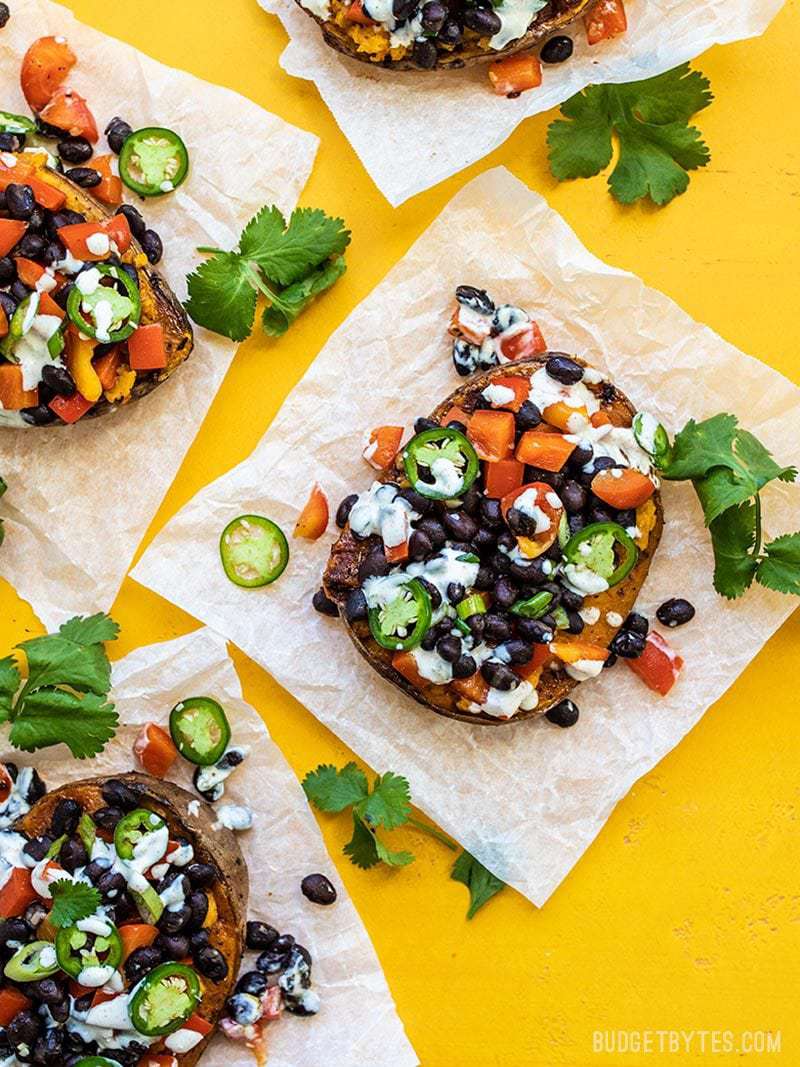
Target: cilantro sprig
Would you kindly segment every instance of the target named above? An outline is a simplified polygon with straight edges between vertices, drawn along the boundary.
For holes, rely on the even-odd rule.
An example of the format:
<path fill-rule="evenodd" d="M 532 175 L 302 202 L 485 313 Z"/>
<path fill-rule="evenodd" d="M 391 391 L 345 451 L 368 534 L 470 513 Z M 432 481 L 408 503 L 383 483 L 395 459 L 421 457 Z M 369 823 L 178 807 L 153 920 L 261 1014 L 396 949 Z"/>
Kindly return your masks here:
<path fill-rule="evenodd" d="M 569 99 L 560 107 L 563 118 L 550 123 L 547 136 L 551 171 L 559 181 L 596 176 L 611 163 L 615 136 L 619 149 L 618 160 L 608 179 L 609 192 L 621 203 L 629 204 L 646 197 L 663 207 L 689 186 L 689 172 L 708 164 L 711 155 L 698 129 L 688 124 L 693 115 L 709 106 L 713 99 L 708 79 L 686 63 L 661 75 L 633 83 L 593 85 Z"/>
<path fill-rule="evenodd" d="M 394 851 L 378 833 L 379 829 L 390 831 L 405 826 L 411 826 L 433 837 L 454 852 L 457 847 L 448 837 L 435 828 L 412 815 L 410 788 L 406 777 L 390 772 L 377 776 L 371 789 L 366 775 L 353 761 L 338 769 L 331 764 L 321 765 L 306 775 L 302 785 L 308 799 L 320 812 L 339 813 L 350 808 L 353 824 L 352 838 L 342 849 L 353 864 L 362 869 L 369 869 L 382 863 L 391 867 L 402 867 L 414 862 L 414 854 L 406 850 Z M 470 890 L 469 919 L 505 885 L 464 850 L 455 862 L 451 875 L 453 879 L 464 883 Z"/>
<path fill-rule="evenodd" d="M 185 309 L 196 323 L 235 341 L 243 341 L 252 333 L 259 294 L 267 299 L 262 316 L 262 326 L 269 336 L 280 337 L 315 298 L 332 286 L 346 270 L 342 254 L 350 242 L 350 235 L 342 219 L 330 217 L 318 209 L 303 208 L 294 211 L 288 223 L 276 206 L 265 206 L 245 227 L 236 250 L 230 252 L 202 246 L 198 252 L 211 254 L 187 279 L 189 297 Z"/>
<path fill-rule="evenodd" d="M 67 927 L 94 914 L 101 903 L 101 893 L 94 887 L 83 882 L 76 882 L 68 876 L 57 880 L 50 885 L 50 891 L 53 903 L 48 918 L 52 925 L 58 928 Z"/>
<path fill-rule="evenodd" d="M 744 594 L 754 581 L 779 592 L 800 596 L 800 533 L 785 534 L 764 545 L 761 490 L 772 481 L 791 483 L 797 479 L 798 471 L 794 466 L 781 466 L 753 435 L 740 427 L 734 415 L 722 413 L 698 423 L 691 419 L 677 435 L 660 472 L 667 480 L 690 480 L 698 496 L 711 537 L 715 560 L 714 587 L 725 598 L 734 599 Z"/>
<path fill-rule="evenodd" d="M 119 627 L 109 616 L 101 613 L 90 617 L 75 617 L 64 623 L 56 633 L 30 639 L 17 645 L 27 661 L 28 675 L 24 682 L 13 655 L 0 659 L 0 722 L 10 722 L 9 742 L 16 748 L 29 752 L 65 742 L 74 757 L 82 759 L 99 754 L 114 734 L 119 721 L 114 706 L 106 700 L 111 686 L 111 669 L 103 643 L 117 638 Z"/>

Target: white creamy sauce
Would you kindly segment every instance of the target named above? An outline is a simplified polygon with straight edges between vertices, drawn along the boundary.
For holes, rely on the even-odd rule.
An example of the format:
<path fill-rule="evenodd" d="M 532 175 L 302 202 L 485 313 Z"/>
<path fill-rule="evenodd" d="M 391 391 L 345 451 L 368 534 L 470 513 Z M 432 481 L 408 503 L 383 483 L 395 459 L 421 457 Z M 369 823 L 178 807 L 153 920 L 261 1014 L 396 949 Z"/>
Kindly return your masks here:
<path fill-rule="evenodd" d="M 167 825 L 163 824 L 146 833 L 134 846 L 132 859 L 128 863 L 132 869 L 141 873 L 147 870 L 159 861 L 166 853 L 169 842 L 169 831 Z"/>
<path fill-rule="evenodd" d="M 83 295 L 91 295 L 98 289 L 101 283 L 101 275 L 97 268 L 93 267 L 80 273 L 76 279 L 75 286 Z"/>
<path fill-rule="evenodd" d="M 598 660 L 579 660 L 574 663 L 566 665 L 565 669 L 567 674 L 572 678 L 580 682 L 583 682 L 599 676 L 603 669 L 604 661 Z"/>
<path fill-rule="evenodd" d="M 442 457 L 434 460 L 429 468 L 433 478 L 431 489 L 441 495 L 452 498 L 459 492 L 463 483 L 462 474 L 458 467 L 449 459 Z"/>
<path fill-rule="evenodd" d="M 194 817 L 198 816 L 200 812 L 200 803 L 198 799 L 194 799 L 187 804 L 187 809 L 190 815 Z"/>
<path fill-rule="evenodd" d="M 538 703 L 538 692 L 529 682 L 523 679 L 515 689 L 507 691 L 499 690 L 490 686 L 486 701 L 482 704 L 471 703 L 469 707 L 472 711 L 485 713 L 493 717 L 502 718 L 511 718 L 520 710 L 530 710 L 536 707 Z"/>
<path fill-rule="evenodd" d="M 598 622 L 601 614 L 600 609 L 596 607 L 588 607 L 580 610 L 579 614 L 581 618 L 586 625 L 592 625 Z"/>
<path fill-rule="evenodd" d="M 91 254 L 102 256 L 107 255 L 110 251 L 110 240 L 107 234 L 99 232 L 90 235 L 86 240 L 86 247 Z"/>
<path fill-rule="evenodd" d="M 181 1028 L 166 1037 L 164 1043 L 166 1048 L 178 1055 L 188 1052 L 193 1048 L 202 1040 L 202 1036 L 199 1032 L 185 1028 Z"/>
<path fill-rule="evenodd" d="M 53 359 L 47 347 L 47 342 L 60 327 L 61 321 L 57 316 L 43 315 L 35 315 L 23 336 L 14 345 L 14 357 L 21 367 L 23 389 L 28 390 L 35 389 L 41 381 L 44 367 L 58 363 L 58 359 Z"/>
<path fill-rule="evenodd" d="M 251 828 L 254 822 L 254 813 L 247 805 L 223 804 L 217 808 L 217 816 L 216 827 L 224 827 L 232 831 L 241 832 Z"/>
<path fill-rule="evenodd" d="M 187 843 L 179 846 L 168 853 L 166 857 L 167 862 L 173 866 L 182 867 L 188 865 L 194 859 L 194 850 L 191 844 Z M 192 814 L 198 815 L 200 809 Z M 198 803 L 194 801 L 191 803 Z"/>
<path fill-rule="evenodd" d="M 314 15 L 319 18 L 326 21 L 330 18 L 331 13 L 329 0 L 302 0 L 302 6 Z"/>
<path fill-rule="evenodd" d="M 604 381 L 604 375 L 594 367 L 586 367 L 584 370 L 583 380 L 588 384 L 599 384 Z"/>
<path fill-rule="evenodd" d="M 22 850 L 27 840 L 18 833 L 5 831 L 0 834 L 0 888 L 7 882 L 15 868 L 23 868 L 27 867 L 25 855 Z"/>
<path fill-rule="evenodd" d="M 573 384 L 568 385 L 558 382 L 548 374 L 545 368 L 541 368 L 534 373 L 531 379 L 531 390 L 528 398 L 542 411 L 553 404 L 562 403 L 575 408 L 585 408 L 587 414 L 591 415 L 599 410 L 600 402 L 586 386 L 583 380 Z"/>
<path fill-rule="evenodd" d="M 247 756 L 250 750 L 250 746 L 229 746 L 216 764 L 201 768 L 200 772 L 197 777 L 197 788 L 202 792 L 209 792 L 224 784 L 226 780 L 240 764 L 235 764 L 228 766 L 219 766 L 227 753 L 234 752 L 239 753 L 243 759 Z"/>
<path fill-rule="evenodd" d="M 608 624 L 613 627 L 620 627 L 624 621 L 622 616 L 618 612 L 608 611 L 605 617 Z"/>
<path fill-rule="evenodd" d="M 87 967 L 81 970 L 78 977 L 79 984 L 87 988 L 98 988 L 104 986 L 111 978 L 115 972 L 115 968 L 110 965 L 99 965 Z"/>
<path fill-rule="evenodd" d="M 551 527 L 551 518 L 538 506 L 539 492 L 536 488 L 528 488 L 514 500 L 513 507 L 535 522 L 535 534 L 547 532 Z M 561 501 L 556 497 L 559 507 Z"/>
<path fill-rule="evenodd" d="M 594 458 L 602 456 L 610 458 L 616 463 L 620 463 L 627 467 L 631 467 L 649 475 L 651 470 L 650 456 L 637 444 L 632 430 L 627 427 L 616 427 L 608 424 L 597 427 L 589 425 L 575 434 L 566 435 L 567 440 L 578 445 L 584 444 L 592 448 Z M 583 469 L 588 472 L 591 468 L 591 462 Z"/>
<path fill-rule="evenodd" d="M 512 388 L 501 385 L 491 384 L 483 390 L 481 395 L 492 405 L 499 407 L 513 402 L 516 394 Z"/>
<path fill-rule="evenodd" d="M 12 785 L 8 796 L 0 807 L 0 829 L 4 830 L 11 826 L 19 817 L 27 813 L 31 809 L 27 797 L 32 783 L 33 771 L 32 767 L 24 767 L 18 771 L 17 779 Z M 1 835 L 7 838 L 20 838 L 19 834 Z M 6 858 L 4 851 L 2 858 Z"/>
<path fill-rule="evenodd" d="M 447 588 L 450 583 L 462 584 L 466 590 L 473 587 L 477 579 L 479 563 L 466 560 L 462 558 L 466 553 L 448 546 L 440 551 L 436 556 L 425 562 L 410 563 L 406 568 L 406 573 L 412 577 L 422 577 L 435 586 L 442 596 L 442 605 L 433 615 L 434 621 L 443 617 L 448 611 Z"/>
<path fill-rule="evenodd" d="M 646 451 L 652 455 L 655 450 L 655 435 L 659 426 L 659 422 L 654 416 L 647 412 L 638 412 L 634 420 L 638 431 L 638 438 L 641 445 Z"/>
<path fill-rule="evenodd" d="M 76 258 L 68 250 L 63 258 L 54 264 L 55 270 L 70 275 L 76 275 L 83 271 L 84 262 Z"/>
<path fill-rule="evenodd" d="M 434 685 L 447 685 L 453 678 L 452 664 L 444 659 L 434 650 L 428 651 L 421 648 L 417 648 L 411 651 L 419 674 Z"/>
<path fill-rule="evenodd" d="M 394 547 L 405 543 L 409 535 L 411 522 L 419 517 L 405 499 L 399 496 L 396 486 L 375 482 L 367 493 L 361 494 L 350 512 L 349 521 L 351 529 L 357 537 L 364 538 L 373 535 L 380 535 L 387 547 Z"/>
<path fill-rule="evenodd" d="M 173 880 L 159 895 L 162 903 L 167 911 L 173 912 L 180 911 L 184 905 L 186 897 L 185 890 L 185 879 L 182 874 Z"/>
<path fill-rule="evenodd" d="M 114 319 L 114 315 L 111 302 L 107 300 L 102 299 L 97 301 L 94 307 L 94 321 L 97 340 L 101 342 L 110 342 L 110 329 Z"/>
<path fill-rule="evenodd" d="M 546 6 L 546 0 L 503 0 L 499 7 L 494 8 L 495 12 L 501 19 L 501 28 L 490 40 L 490 45 L 494 50 L 499 50 L 525 34 L 535 14 Z"/>
<path fill-rule="evenodd" d="M 607 580 L 582 564 L 567 563 L 564 568 L 564 576 L 570 589 L 584 596 L 593 595 L 606 591 L 609 587 Z"/>
<path fill-rule="evenodd" d="M 412 19 L 408 21 L 403 25 L 396 28 L 390 35 L 390 43 L 391 47 L 409 47 L 423 32 L 421 15 L 418 14 Z"/>
<path fill-rule="evenodd" d="M 84 932 L 93 934 L 100 937 L 108 937 L 112 929 L 111 925 L 100 916 L 94 915 L 87 918 L 79 920 L 76 924 L 77 928 Z"/>

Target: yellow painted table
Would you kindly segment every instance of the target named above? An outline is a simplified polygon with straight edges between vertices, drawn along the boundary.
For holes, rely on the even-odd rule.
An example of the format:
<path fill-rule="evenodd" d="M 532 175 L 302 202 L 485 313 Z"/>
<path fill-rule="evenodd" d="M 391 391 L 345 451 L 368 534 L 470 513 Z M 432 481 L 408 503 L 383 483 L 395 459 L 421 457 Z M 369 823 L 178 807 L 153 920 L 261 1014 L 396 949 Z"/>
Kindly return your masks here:
<path fill-rule="evenodd" d="M 406 1027 L 425 1067 L 447 1067 L 754 1062 L 800 1065 L 800 1024 L 796 982 L 800 945 L 800 787 L 796 769 L 800 738 L 796 679 L 800 676 L 800 614 L 796 613 L 731 690 L 681 745 L 621 802 L 596 843 L 541 912 L 511 890 L 500 895 L 470 924 L 465 923 L 466 890 L 447 879 L 451 855 L 435 843 L 407 835 L 419 860 L 403 871 L 357 871 L 341 854 L 347 820 L 322 821 L 324 836 L 377 948 Z M 710 51 L 697 64 L 711 79 L 717 100 L 698 120 L 714 152 L 712 166 L 693 176 L 689 192 L 664 210 L 618 207 L 605 193 L 602 179 L 558 186 L 547 171 L 543 141 L 550 114 L 529 120 L 490 158 L 394 211 L 378 193 L 311 85 L 288 77 L 277 67 L 285 33 L 253 0 L 172 0 L 168 4 L 136 0 L 69 0 L 75 15 L 168 63 L 230 87 L 323 139 L 303 203 L 344 215 L 353 231 L 348 274 L 277 346 L 257 338 L 243 346 L 152 528 L 151 535 L 202 486 L 246 456 L 330 333 L 403 253 L 468 177 L 501 162 L 549 200 L 595 254 L 636 273 L 738 346 L 800 382 L 800 306 L 797 285 L 797 249 L 800 232 L 800 110 L 797 106 L 797 57 L 800 50 L 800 4 L 790 0 L 764 38 Z M 321 761 L 342 762 L 351 753 L 252 662 L 235 656 L 247 694 L 299 775 Z M 114 655 L 191 630 L 193 619 L 128 580 L 112 611 L 124 628 Z M 0 650 L 41 628 L 28 607 L 0 582 Z M 696 1031 L 695 1036 L 622 1035 L 637 1051 L 595 1052 L 594 1031 Z M 780 1051 L 740 1056 L 759 1041 L 741 1032 L 780 1030 Z M 800 429 L 787 426 L 785 461 L 800 459 Z"/>

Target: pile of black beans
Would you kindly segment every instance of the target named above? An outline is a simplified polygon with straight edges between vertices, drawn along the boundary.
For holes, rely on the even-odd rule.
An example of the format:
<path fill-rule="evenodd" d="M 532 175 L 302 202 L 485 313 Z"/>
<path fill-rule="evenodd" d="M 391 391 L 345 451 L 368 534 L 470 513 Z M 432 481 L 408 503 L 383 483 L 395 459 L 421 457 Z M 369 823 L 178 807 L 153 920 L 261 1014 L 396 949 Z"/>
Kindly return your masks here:
<path fill-rule="evenodd" d="M 261 1015 L 261 1000 L 269 987 L 279 984 L 282 977 L 291 970 L 298 972 L 300 984 L 305 988 L 310 987 L 312 960 L 311 953 L 290 934 L 282 934 L 269 924 L 259 921 L 249 921 L 246 926 L 246 949 L 258 953 L 254 969 L 242 973 L 237 982 L 234 993 L 229 997 L 226 1006 L 228 1016 L 241 1025 L 246 1026 L 257 1022 Z M 304 1016 L 312 1013 L 307 1011 L 300 1000 L 284 993 L 284 1008 L 292 1014 Z"/>

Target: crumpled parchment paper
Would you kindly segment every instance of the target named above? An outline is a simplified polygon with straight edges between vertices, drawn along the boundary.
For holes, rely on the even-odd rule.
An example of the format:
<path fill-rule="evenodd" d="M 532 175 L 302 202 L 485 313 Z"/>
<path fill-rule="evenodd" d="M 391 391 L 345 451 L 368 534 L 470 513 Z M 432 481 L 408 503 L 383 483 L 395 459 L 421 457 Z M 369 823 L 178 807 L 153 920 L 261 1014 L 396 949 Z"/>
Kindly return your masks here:
<path fill-rule="evenodd" d="M 458 386 L 446 329 L 458 283 L 486 287 L 497 302 L 517 303 L 533 312 L 551 349 L 577 353 L 605 372 L 640 408 L 656 413 L 671 430 L 721 411 L 731 411 L 787 464 L 800 452 L 800 389 L 755 359 L 746 356 L 634 276 L 595 259 L 545 201 L 500 167 L 471 182 L 456 196 L 400 262 L 333 335 L 249 458 L 201 492 L 160 532 L 132 575 L 232 639 L 378 771 L 393 770 L 409 777 L 415 802 L 493 871 L 541 906 L 586 849 L 619 799 L 672 748 L 731 684 L 797 603 L 756 586 L 737 602 L 726 602 L 712 591 L 712 553 L 692 487 L 666 482 L 663 493 L 667 527 L 638 605 L 649 616 L 669 596 L 685 596 L 697 607 L 697 618 L 668 637 L 687 660 L 683 674 L 667 699 L 654 695 L 622 664 L 574 691 L 582 716 L 574 729 L 560 730 L 542 719 L 484 728 L 445 719 L 420 706 L 374 672 L 350 643 L 341 624 L 314 612 L 310 602 L 337 530 L 333 527 L 316 544 L 292 540 L 290 566 L 276 583 L 257 592 L 238 588 L 225 579 L 218 556 L 218 534 L 229 520 L 245 511 L 268 515 L 289 533 L 315 479 L 329 495 L 332 513 L 344 495 L 370 487 L 373 473 L 360 456 L 363 431 L 382 424 L 411 424 Z M 768 538 L 797 527 L 798 487 L 770 485 L 764 495 Z"/>
<path fill-rule="evenodd" d="M 6 537 L 0 557 L 0 575 L 9 581 L 49 627 L 78 611 L 89 612 L 110 606 L 139 543 L 205 417 L 237 348 L 232 342 L 195 327 L 195 349 L 187 363 L 153 393 L 124 410 L 69 427 L 15 429 L 0 426 L 0 472 L 10 487 L 0 510 L 6 525 Z M 79 60 L 66 82 L 87 98 L 102 134 L 97 153 L 109 152 L 101 131 L 114 115 L 121 115 L 135 128 L 158 124 L 176 129 L 186 142 L 192 164 L 189 177 L 175 194 L 147 201 L 142 209 L 148 224 L 161 235 L 166 252 L 159 268 L 182 301 L 186 295 L 185 276 L 200 259 L 196 246 L 234 247 L 244 224 L 263 204 L 276 203 L 284 211 L 292 211 L 313 165 L 319 139 L 290 125 L 237 94 L 161 64 L 118 41 L 79 23 L 66 8 L 41 0 L 15 0 L 12 18 L 0 35 L 0 79 L 3 110 L 28 114 L 19 83 L 21 58 L 35 38 L 49 34 L 66 36 Z"/>
<path fill-rule="evenodd" d="M 369 937 L 327 853 L 317 825 L 298 782 L 255 710 L 242 699 L 241 687 L 223 638 L 204 628 L 184 637 L 139 649 L 113 665 L 113 698 L 123 724 L 103 753 L 90 761 L 73 760 L 63 745 L 31 755 L 7 751 L 2 758 L 36 766 L 49 788 L 85 777 L 141 769 L 132 756 L 132 745 L 142 724 L 150 720 L 165 725 L 171 708 L 181 699 L 194 695 L 211 695 L 226 708 L 235 744 L 250 746 L 250 753 L 240 768 L 228 779 L 223 803 L 248 804 L 255 812 L 254 828 L 239 835 L 250 876 L 249 918 L 264 920 L 306 945 L 313 957 L 312 981 L 323 1002 L 319 1014 L 309 1019 L 285 1015 L 267 1028 L 268 1067 L 410 1067 L 419 1062 L 404 1032 L 384 976 Z M 254 1057 L 246 1048 L 217 1035 L 201 1059 L 202 1067 L 254 1067 Z M 302 878 L 313 871 L 326 874 L 337 887 L 338 901 L 328 908 L 312 904 L 299 891 Z M 168 777 L 192 792 L 190 764 L 178 759 Z M 252 967 L 255 956 L 248 952 L 244 963 Z"/>
<path fill-rule="evenodd" d="M 485 64 L 447 73 L 386 71 L 343 56 L 326 45 L 317 24 L 292 0 L 258 0 L 266 11 L 278 15 L 291 39 L 280 61 L 289 74 L 313 81 L 375 183 L 393 207 L 450 176 L 496 149 L 526 117 L 551 109 L 591 83 L 633 81 L 659 74 L 699 55 L 713 45 L 761 35 L 785 0 L 625 0 L 629 30 L 621 38 L 590 47 L 586 42 L 582 19 L 564 31 L 574 38 L 575 50 L 571 59 L 560 66 L 544 65 L 543 85 L 511 100 L 492 93 Z"/>

